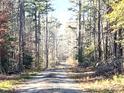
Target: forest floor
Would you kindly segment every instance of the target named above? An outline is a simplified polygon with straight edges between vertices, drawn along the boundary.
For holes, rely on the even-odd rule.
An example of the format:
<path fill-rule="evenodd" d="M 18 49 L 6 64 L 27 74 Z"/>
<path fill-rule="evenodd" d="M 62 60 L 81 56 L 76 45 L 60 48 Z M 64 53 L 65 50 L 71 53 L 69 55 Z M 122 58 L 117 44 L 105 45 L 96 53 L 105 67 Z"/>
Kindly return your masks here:
<path fill-rule="evenodd" d="M 33 76 L 32 79 L 28 80 L 20 85 L 16 86 L 16 93 L 124 93 L 124 75 L 120 75 L 111 77 L 112 78 L 107 78 L 100 76 L 98 77 L 94 76 L 94 70 L 91 68 L 81 68 L 76 65 L 72 60 L 69 60 L 69 62 L 60 62 L 57 67 L 53 69 L 49 69 L 36 75 L 37 76 Z"/>
<path fill-rule="evenodd" d="M 83 69 L 79 67 L 77 68 L 73 68 L 72 70 L 73 74 L 74 72 L 79 73 L 84 73 L 82 74 L 76 74 L 71 76 L 71 78 L 75 79 L 76 82 L 81 83 L 79 84 L 81 88 L 81 90 L 89 91 L 86 93 L 124 93 L 124 75 L 117 75 L 111 76 L 110 74 L 110 77 L 99 76 L 95 76 L 94 73 L 95 72 L 91 72 L 94 70 L 87 68 L 89 69 Z"/>
<path fill-rule="evenodd" d="M 81 90 L 81 87 L 79 82 L 76 82 L 76 80 L 72 78 L 69 77 L 72 76 L 78 73 L 74 73 L 70 71 L 71 66 L 67 64 L 65 63 L 67 62 L 61 62 L 57 67 L 53 69 L 49 69 L 36 75 L 37 76 L 33 76 L 32 79 L 26 81 L 22 83 L 22 84 L 15 87 L 16 91 L 16 93 L 88 93 L 87 91 L 83 90 Z"/>
<path fill-rule="evenodd" d="M 3 87 L 2 91 L 1 89 L 0 92 L 1 93 L 124 93 L 124 75 L 120 75 L 111 77 L 112 78 L 97 77 L 95 76 L 94 78 L 94 70 L 91 68 L 86 68 L 88 69 L 81 68 L 72 63 L 65 62 L 61 62 L 53 69 L 49 69 L 40 73 L 34 74 L 30 76 L 23 76 L 24 80 L 21 79 L 13 81 L 8 80 L 8 81 L 5 80 L 4 84 L 1 83 L 0 84 L 0 88 Z M 5 90 L 7 88 L 11 88 L 12 92 Z M 2 86 L 1 86 L 1 84 L 4 85 Z M 14 88 L 13 86 L 14 84 Z"/>

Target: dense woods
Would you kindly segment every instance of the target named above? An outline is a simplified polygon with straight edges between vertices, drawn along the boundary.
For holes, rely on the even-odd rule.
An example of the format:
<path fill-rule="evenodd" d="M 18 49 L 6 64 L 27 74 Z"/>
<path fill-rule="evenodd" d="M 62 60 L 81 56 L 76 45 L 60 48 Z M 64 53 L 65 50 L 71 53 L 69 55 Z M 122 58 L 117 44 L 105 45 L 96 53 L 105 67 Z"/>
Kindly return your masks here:
<path fill-rule="evenodd" d="M 61 25 L 61 23 L 54 17 L 48 14 L 55 10 L 52 6 L 52 1 L 46 0 L 14 0 L 16 1 L 10 0 L 0 0 L 0 72 L 4 74 L 17 73 L 23 72 L 27 69 L 40 69 L 38 70 L 49 68 L 49 64 L 55 64 L 57 60 L 57 41 L 56 32 Z M 123 20 L 124 8 L 124 0 L 69 0 L 73 7 L 71 7 L 67 10 L 74 16 L 68 21 L 75 23 L 75 26 L 68 25 L 68 28 L 71 28 L 71 30 L 75 30 L 77 38 L 76 39 L 76 50 L 74 54 L 74 58 L 78 60 L 79 64 L 82 68 L 87 67 L 92 67 L 96 69 L 96 74 L 98 75 L 102 74 L 103 75 L 109 73 L 114 74 L 123 72 L 123 30 L 124 24 Z"/>
<path fill-rule="evenodd" d="M 1 73 L 10 74 L 23 72 L 24 71 L 27 69 L 41 69 L 48 68 L 49 54 L 53 55 L 56 53 L 53 51 L 55 48 L 55 37 L 56 35 L 54 30 L 58 27 L 60 26 L 60 25 L 59 21 L 55 18 L 51 16 L 48 21 L 48 13 L 54 10 L 51 5 L 51 1 L 43 0 L 14 0 L 16 1 L 10 0 L 1 0 L 0 3 L 0 50 L 0 69 Z M 54 55 L 52 59 L 56 59 Z"/>
<path fill-rule="evenodd" d="M 77 58 L 80 65 L 84 67 L 93 66 L 96 68 L 97 74 L 103 74 L 107 75 L 108 73 L 110 74 L 121 73 L 123 69 L 123 19 L 122 15 L 124 14 L 123 9 L 124 0 L 81 0 L 78 1 L 72 0 L 70 1 L 74 7 L 69 9 L 75 16 L 75 18 L 73 18 L 74 22 L 78 22 L 76 23 L 80 25 L 77 28 L 79 32 L 78 33 L 79 36 L 77 40 L 78 40 L 77 49 L 78 50 L 77 54 Z"/>
<path fill-rule="evenodd" d="M 55 93 L 59 93 L 58 90 L 60 90 L 64 93 L 85 93 L 78 90 L 81 89 L 91 91 L 90 93 L 123 93 L 124 89 L 124 74 L 124 52 L 124 4 L 124 0 L 67 0 L 68 4 L 70 4 L 70 8 L 65 5 L 62 5 L 67 8 L 68 16 L 66 15 L 65 10 L 61 13 L 59 10 L 60 15 L 56 15 L 58 11 L 56 11 L 55 7 L 60 7 L 59 1 L 65 2 L 66 0 L 48 0 L 0 0 L 0 82 L 0 93 L 4 93 L 3 90 L 6 93 L 12 93 L 5 90 L 9 84 L 12 86 L 18 83 L 23 82 L 24 86 L 28 86 L 24 88 L 25 93 L 36 93 L 30 89 L 38 90 L 42 88 L 41 92 L 36 92 L 39 93 Z M 32 81 L 36 82 L 35 84 L 29 81 L 28 80 L 26 84 L 22 79 L 26 80 L 30 78 Z M 14 93 L 22 93 L 20 88 L 23 88 L 19 86 L 17 90 L 21 92 L 11 92 Z M 104 92 L 93 92 L 98 89 Z M 56 1 L 59 5 L 54 5 Z M 44 90 L 49 87 L 52 89 Z M 42 84 L 39 89 L 40 83 Z M 30 77 L 34 75 L 34 78 Z M 1 86 L 4 87 L 2 90 Z M 80 88 L 76 90 L 79 86 Z M 13 89 L 12 91 L 17 91 Z M 55 90 L 53 87 L 54 84 Z M 26 91 L 29 90 L 29 92 Z"/>

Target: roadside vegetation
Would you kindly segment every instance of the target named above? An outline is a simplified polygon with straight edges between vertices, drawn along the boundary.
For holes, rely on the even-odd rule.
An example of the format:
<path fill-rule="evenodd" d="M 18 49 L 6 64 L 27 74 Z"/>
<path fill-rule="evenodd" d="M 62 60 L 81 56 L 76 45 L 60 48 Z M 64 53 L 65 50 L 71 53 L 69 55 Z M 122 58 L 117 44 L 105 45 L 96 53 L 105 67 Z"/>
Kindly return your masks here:
<path fill-rule="evenodd" d="M 33 76 L 37 75 L 38 72 L 25 72 L 25 73 L 18 75 L 10 75 L 12 76 L 1 75 L 0 80 L 0 93 L 13 93 L 15 91 L 16 87 L 17 86 L 23 83 L 27 80 L 29 80 L 33 78 Z"/>

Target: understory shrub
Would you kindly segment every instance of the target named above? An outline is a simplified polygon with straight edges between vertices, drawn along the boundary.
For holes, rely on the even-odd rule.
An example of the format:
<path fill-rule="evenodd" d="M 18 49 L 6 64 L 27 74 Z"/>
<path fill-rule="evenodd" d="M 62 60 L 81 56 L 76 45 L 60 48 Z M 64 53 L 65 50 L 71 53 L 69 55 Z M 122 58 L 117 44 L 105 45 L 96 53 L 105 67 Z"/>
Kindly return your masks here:
<path fill-rule="evenodd" d="M 23 64 L 25 69 L 30 69 L 32 65 L 33 59 L 32 54 L 27 50 L 26 49 L 24 53 Z"/>
<path fill-rule="evenodd" d="M 121 74 L 122 73 L 123 65 L 122 67 L 123 62 L 123 59 L 114 58 L 114 59 L 108 62 L 103 62 L 98 64 L 96 68 L 96 75 L 100 75 L 109 76 L 115 74 Z"/>

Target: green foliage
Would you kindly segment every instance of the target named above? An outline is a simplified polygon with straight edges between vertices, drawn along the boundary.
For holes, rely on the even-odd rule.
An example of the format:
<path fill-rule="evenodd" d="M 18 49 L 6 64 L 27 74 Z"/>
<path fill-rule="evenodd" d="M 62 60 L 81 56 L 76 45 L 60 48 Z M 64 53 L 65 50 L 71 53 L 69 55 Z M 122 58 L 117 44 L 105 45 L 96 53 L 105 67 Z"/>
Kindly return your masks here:
<path fill-rule="evenodd" d="M 95 49 L 94 50 L 95 47 L 93 43 L 89 42 L 87 45 L 87 47 L 85 47 L 84 53 L 86 57 L 88 57 L 93 53 Z"/>
<path fill-rule="evenodd" d="M 78 59 L 79 63 L 82 63 L 83 61 L 83 57 L 82 52 L 83 52 L 81 47 L 78 51 L 78 54 L 76 54 L 76 59 Z"/>
<path fill-rule="evenodd" d="M 79 66 L 84 67 L 90 67 L 91 65 L 91 61 L 89 60 L 90 59 L 84 58 L 82 63 L 79 64 Z"/>
<path fill-rule="evenodd" d="M 112 28 L 117 29 L 123 27 L 124 27 L 124 16 L 123 18 L 124 14 L 124 0 L 122 0 L 111 4 L 113 11 L 111 13 L 107 14 L 107 17 L 111 23 L 112 27 Z"/>
<path fill-rule="evenodd" d="M 92 62 L 86 57 L 83 55 L 81 56 L 79 52 L 79 55 L 77 53 L 76 58 L 77 59 L 79 60 L 79 66 L 83 67 L 87 67 L 91 66 Z M 78 51 L 80 52 L 82 51 Z"/>
<path fill-rule="evenodd" d="M 24 53 L 24 59 L 23 57 L 24 61 L 23 59 L 23 64 L 25 68 L 26 69 L 30 69 L 33 61 L 33 59 L 32 55 L 27 49 Z"/>
<path fill-rule="evenodd" d="M 2 52 L 1 55 L 1 68 L 0 68 L 2 73 L 6 73 L 7 74 L 11 68 L 12 62 L 11 64 L 11 60 L 10 62 L 11 55 L 14 49 L 14 45 L 12 45 L 12 41 L 13 42 L 17 39 L 15 38 L 11 35 L 8 33 L 6 33 L 3 38 L 5 41 L 6 42 L 2 44 L 0 48 Z"/>
<path fill-rule="evenodd" d="M 48 5 L 47 9 L 46 6 L 46 0 L 26 0 L 25 5 L 25 9 L 28 14 L 27 16 L 30 17 L 35 15 L 35 12 L 39 12 L 43 14 L 47 13 L 46 12 L 46 10 L 49 11 L 54 11 L 54 10 L 51 6 L 50 1 L 47 1 Z"/>
<path fill-rule="evenodd" d="M 6 58 L 2 58 L 1 63 L 1 68 L 3 73 L 8 73 L 9 69 L 9 64 L 10 66 L 9 60 Z"/>

